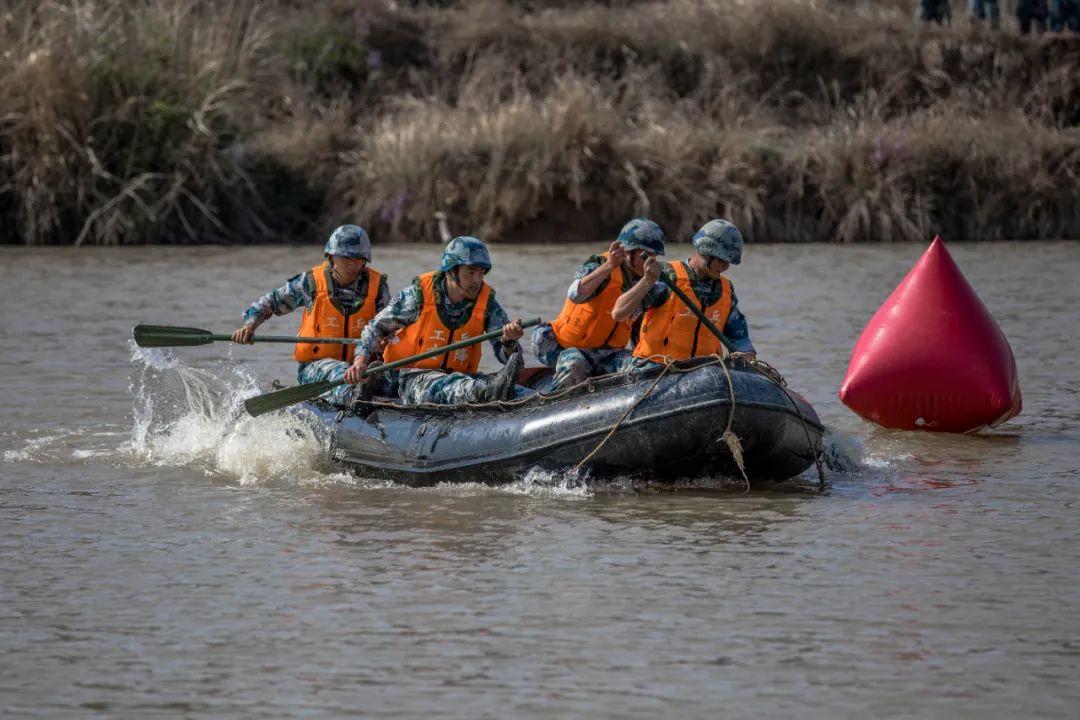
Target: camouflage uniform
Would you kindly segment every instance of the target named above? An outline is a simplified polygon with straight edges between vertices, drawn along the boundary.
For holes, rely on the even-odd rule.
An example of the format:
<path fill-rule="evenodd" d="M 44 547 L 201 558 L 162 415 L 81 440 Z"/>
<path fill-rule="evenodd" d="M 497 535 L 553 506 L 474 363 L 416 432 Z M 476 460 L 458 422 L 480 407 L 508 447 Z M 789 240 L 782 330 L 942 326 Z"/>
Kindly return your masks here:
<path fill-rule="evenodd" d="M 986 19 L 990 20 L 992 27 L 997 28 L 1000 21 L 1000 13 L 998 0 L 971 0 L 970 5 L 972 19 L 979 21 Z"/>
<path fill-rule="evenodd" d="M 732 292 L 732 308 L 725 325 L 721 330 L 724 337 L 732 343 L 738 352 L 756 352 L 749 336 L 747 318 L 739 311 L 737 296 Z M 705 278 L 699 279 L 688 261 L 684 261 L 692 288 L 699 301 L 707 306 L 717 301 L 722 290 L 722 283 Z M 654 297 L 651 291 L 643 301 L 636 315 L 640 316 L 644 311 L 663 304 L 671 294 L 670 288 L 658 282 L 661 291 Z M 662 272 L 670 282 L 675 283 L 676 279 L 674 271 L 670 265 L 665 265 Z"/>
<path fill-rule="evenodd" d="M 282 286 L 269 292 L 250 305 L 243 315 L 243 323 L 256 329 L 272 316 L 289 314 L 300 307 L 311 308 L 317 291 L 313 272 L 309 270 L 291 278 Z M 371 261 L 370 241 L 363 229 L 353 225 L 343 225 L 333 232 L 324 249 L 324 253 L 350 257 L 360 257 Z M 368 273 L 364 271 L 348 286 L 338 287 L 331 276 L 331 292 L 333 304 L 346 315 L 361 309 L 368 292 Z M 299 364 L 297 374 L 298 383 L 304 383 L 341 379 L 350 364 L 346 362 L 327 358 Z M 382 275 L 377 292 L 375 310 L 381 310 L 387 306 L 390 297 L 387 278 Z M 346 404 L 351 386 L 342 385 L 329 392 L 325 397 L 341 404 Z M 392 394 L 393 388 L 388 385 L 376 387 L 377 394 Z"/>
<path fill-rule="evenodd" d="M 535 328 L 531 336 L 531 346 L 539 365 L 555 368 L 554 375 L 539 391 L 548 393 L 577 384 L 592 376 L 621 372 L 632 365 L 633 359 L 630 349 L 599 348 L 595 349 L 573 348 L 562 348 L 550 324 L 546 323 Z M 592 255 L 576 271 L 574 280 L 567 292 L 567 298 L 573 303 L 584 303 L 606 288 L 611 278 L 603 280 L 591 295 L 582 295 L 579 291 L 580 280 L 592 273 L 605 261 L 601 255 Z M 648 291 L 643 303 L 650 307 L 656 304 L 656 298 L 668 289 L 659 281 Z M 636 281 L 624 273 L 622 282 L 624 292 L 630 289 Z"/>
<path fill-rule="evenodd" d="M 1073 32 L 1080 32 L 1080 0 L 1053 0 L 1049 14 L 1050 26 L 1053 31 L 1058 32 L 1069 29 Z"/>
<path fill-rule="evenodd" d="M 1042 33 L 1046 30 L 1049 11 L 1046 0 L 1019 0 L 1016 11 L 1021 34 L 1028 34 L 1032 29 L 1033 24 L 1036 33 Z"/>
<path fill-rule="evenodd" d="M 556 368 L 552 378 L 540 388 L 541 392 L 549 393 L 581 383 L 589 377 L 620 372 L 633 365 L 632 351 L 625 348 L 562 348 L 551 325 L 545 324 L 534 329 L 531 338 L 532 350 L 541 366 Z M 616 239 L 627 250 L 643 249 L 654 255 L 663 255 L 665 237 L 662 229 L 654 222 L 646 218 L 633 218 L 622 227 Z M 574 304 L 586 303 L 607 288 L 610 278 L 606 278 L 588 295 L 579 291 L 580 282 L 606 262 L 602 255 L 592 255 L 576 270 L 575 279 L 567 291 L 567 299 Z M 622 273 L 622 292 L 626 292 L 636 283 L 636 279 Z M 645 296 L 648 302 L 664 287 L 659 283 Z"/>
<path fill-rule="evenodd" d="M 949 23 L 951 20 L 951 10 L 948 0 L 919 0 L 916 9 L 916 19 L 926 22 Z"/>
<path fill-rule="evenodd" d="M 732 223 L 721 219 L 714 219 L 704 224 L 692 238 L 693 247 L 698 254 L 706 258 L 716 258 L 733 265 L 740 265 L 743 242 L 742 235 Z M 732 288 L 732 305 L 722 333 L 738 352 L 756 352 L 750 340 L 747 321 L 738 308 L 738 301 Z M 684 264 L 693 292 L 705 307 L 716 302 L 722 292 L 722 283 L 705 278 L 699 278 L 687 260 Z M 665 283 L 662 293 L 648 305 L 649 297 L 642 304 L 640 312 L 664 304 L 672 292 Z M 674 271 L 669 264 L 662 272 L 673 286 L 676 280 Z"/>
<path fill-rule="evenodd" d="M 432 403 L 439 404 L 452 404 L 477 401 L 479 382 L 485 375 L 417 369 L 407 369 L 398 371 L 387 371 L 388 380 L 397 382 L 398 394 L 408 404 Z M 423 304 L 423 295 L 418 277 L 414 279 L 411 285 L 398 291 L 383 310 L 365 327 L 356 351 L 371 357 L 382 341 L 392 338 L 398 331 L 418 320 Z M 471 316 L 476 300 L 465 299 L 457 303 L 451 301 L 445 289 L 445 272 L 439 271 L 435 277 L 434 290 L 440 320 L 449 328 L 456 329 L 464 325 Z M 511 321 L 491 291 L 484 320 L 485 333 L 499 329 Z M 503 364 L 512 353 L 521 349 L 516 342 L 512 348 L 506 348 L 498 337 L 490 341 L 496 357 Z M 532 393 L 527 388 L 517 386 L 514 396 L 521 397 Z"/>

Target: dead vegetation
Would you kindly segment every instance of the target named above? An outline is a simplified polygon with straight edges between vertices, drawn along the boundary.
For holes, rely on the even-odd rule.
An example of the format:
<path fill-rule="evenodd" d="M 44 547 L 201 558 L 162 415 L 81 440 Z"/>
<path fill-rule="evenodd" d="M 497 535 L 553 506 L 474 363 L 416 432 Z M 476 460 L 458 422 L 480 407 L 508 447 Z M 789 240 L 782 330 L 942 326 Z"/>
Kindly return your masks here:
<path fill-rule="evenodd" d="M 1071 37 L 1028 38 L 967 27 L 916 26 L 901 3 L 794 0 L 571 3 L 511 2 L 425 3 L 244 1 L 228 5 L 199 0 L 16 3 L 0 4 L 0 94 L 0 242 L 36 244 L 310 240 L 341 221 L 361 222 L 380 240 L 436 240 L 436 212 L 445 212 L 453 228 L 500 240 L 589 240 L 608 235 L 631 215 L 648 214 L 679 238 L 713 215 L 731 217 L 755 241 L 882 241 L 924 239 L 937 231 L 955 239 L 1080 236 L 1080 46 Z"/>

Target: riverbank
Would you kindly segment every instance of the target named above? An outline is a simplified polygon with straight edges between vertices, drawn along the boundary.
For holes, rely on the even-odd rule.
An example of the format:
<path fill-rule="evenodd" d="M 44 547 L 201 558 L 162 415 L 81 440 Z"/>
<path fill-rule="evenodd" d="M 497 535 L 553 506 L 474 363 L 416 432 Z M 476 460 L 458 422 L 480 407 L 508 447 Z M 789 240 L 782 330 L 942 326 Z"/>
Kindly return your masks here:
<path fill-rule="evenodd" d="M 905 3 L 703 2 L 576 4 L 509 2 L 445 3 L 451 8 L 329 1 L 309 8 L 283 2 L 218 4 L 177 0 L 110 4 L 26 5 L 0 15 L 0 89 L 7 101 L 0 129 L 0 242 L 18 244 L 247 243 L 317 239 L 343 220 L 364 224 L 379 241 L 424 241 L 438 238 L 437 213 L 444 212 L 452 230 L 504 241 L 590 240 L 611 234 L 629 215 L 648 214 L 679 238 L 715 214 L 735 220 L 752 242 L 924 240 L 939 232 L 951 239 L 1080 237 L 1080 46 L 1073 35 L 1030 38 L 956 23 L 951 27 L 916 25 Z"/>

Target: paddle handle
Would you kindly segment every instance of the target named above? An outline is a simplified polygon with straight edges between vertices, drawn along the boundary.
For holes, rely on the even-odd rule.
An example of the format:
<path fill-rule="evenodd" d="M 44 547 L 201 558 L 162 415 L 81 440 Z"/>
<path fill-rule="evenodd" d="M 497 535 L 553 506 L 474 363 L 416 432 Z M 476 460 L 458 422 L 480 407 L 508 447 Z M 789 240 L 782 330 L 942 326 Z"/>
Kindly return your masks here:
<path fill-rule="evenodd" d="M 369 375 L 412 364 L 418 361 L 445 354 L 458 349 L 465 348 L 483 341 L 500 337 L 503 332 L 501 328 L 483 334 L 430 350 L 405 358 L 364 370 L 364 378 Z M 538 317 L 522 322 L 521 327 L 526 328 L 541 324 L 542 320 Z"/>
<path fill-rule="evenodd" d="M 698 318 L 711 333 L 715 335 L 729 352 L 738 352 L 733 343 L 724 336 L 722 332 L 699 308 L 676 283 L 672 282 L 661 272 L 660 278 L 675 294 Z"/>
<path fill-rule="evenodd" d="M 312 337 L 290 336 L 266 335 L 254 335 L 251 340 L 256 343 L 262 342 L 277 343 L 288 343 L 292 344 L 299 343 L 326 344 L 355 344 L 359 342 L 359 338 L 334 338 Z M 232 336 L 225 334 L 212 334 L 210 338 L 214 341 L 231 341 Z"/>
<path fill-rule="evenodd" d="M 388 363 L 365 369 L 363 377 L 374 375 L 385 371 L 412 364 L 421 360 L 441 355 L 476 344 L 483 341 L 496 338 L 502 335 L 502 329 L 498 329 L 473 337 Z M 522 329 L 538 325 L 543 321 L 539 318 L 534 318 L 522 323 Z M 344 379 L 329 381 L 328 389 L 346 384 Z"/>

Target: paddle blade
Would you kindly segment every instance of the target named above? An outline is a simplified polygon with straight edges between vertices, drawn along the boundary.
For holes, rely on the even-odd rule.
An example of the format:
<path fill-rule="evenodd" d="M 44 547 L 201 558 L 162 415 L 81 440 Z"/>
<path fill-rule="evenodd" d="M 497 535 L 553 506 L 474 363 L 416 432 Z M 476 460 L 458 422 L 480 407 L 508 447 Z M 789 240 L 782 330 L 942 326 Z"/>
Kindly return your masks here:
<path fill-rule="evenodd" d="M 245 400 L 245 408 L 250 415 L 254 417 L 304 401 L 316 398 L 343 382 L 325 380 L 320 382 L 309 383 L 254 397 Z"/>
<path fill-rule="evenodd" d="M 213 342 L 213 334 L 208 330 L 184 327 L 147 325 L 138 325 L 133 328 L 133 335 L 138 347 L 172 347 L 204 345 Z"/>

